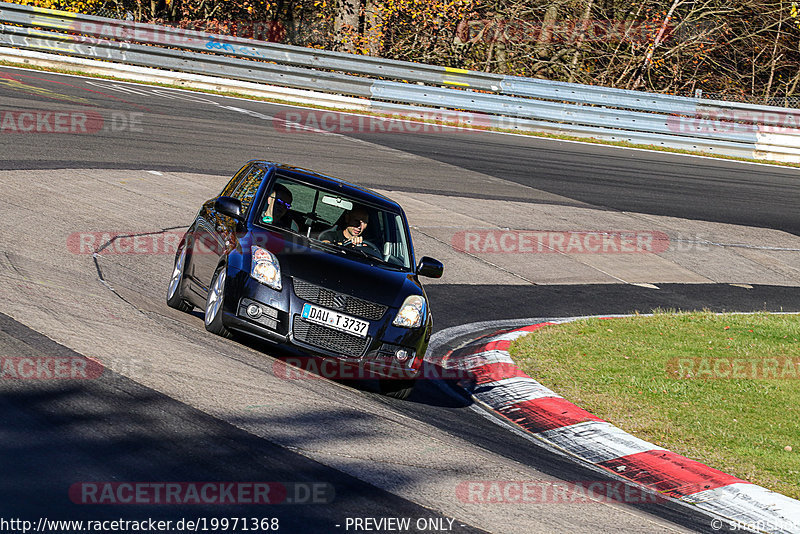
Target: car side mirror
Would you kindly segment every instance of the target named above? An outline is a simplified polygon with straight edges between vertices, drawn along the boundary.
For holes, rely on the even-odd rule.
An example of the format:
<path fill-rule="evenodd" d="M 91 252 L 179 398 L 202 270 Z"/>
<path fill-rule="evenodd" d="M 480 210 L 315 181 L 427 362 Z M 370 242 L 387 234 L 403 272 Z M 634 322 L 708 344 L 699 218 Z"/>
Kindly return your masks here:
<path fill-rule="evenodd" d="M 423 256 L 420 260 L 417 270 L 417 275 L 433 278 L 439 278 L 442 276 L 444 267 L 440 261 L 426 256 Z"/>
<path fill-rule="evenodd" d="M 227 196 L 221 196 L 215 200 L 214 208 L 217 212 L 230 217 L 239 222 L 245 222 L 245 219 L 242 213 L 242 206 L 240 200 Z"/>

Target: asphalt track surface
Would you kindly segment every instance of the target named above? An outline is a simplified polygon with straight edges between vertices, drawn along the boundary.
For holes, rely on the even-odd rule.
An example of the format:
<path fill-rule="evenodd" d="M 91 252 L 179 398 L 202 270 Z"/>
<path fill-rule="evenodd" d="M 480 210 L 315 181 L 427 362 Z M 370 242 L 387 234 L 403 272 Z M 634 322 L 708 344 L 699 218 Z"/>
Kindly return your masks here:
<path fill-rule="evenodd" d="M 800 198 L 796 169 L 754 165 L 710 159 L 688 158 L 666 153 L 612 149 L 598 145 L 576 144 L 519 136 L 509 136 L 462 130 L 420 134 L 372 131 L 351 133 L 339 134 L 386 146 L 403 153 L 414 154 L 570 198 L 576 202 L 612 209 L 781 229 L 800 235 L 800 217 L 796 216 Z M 314 153 L 313 133 L 277 132 L 273 121 L 242 113 L 232 122 L 230 110 L 168 98 L 159 99 L 89 87 L 95 94 L 68 86 L 69 80 L 39 73 L 21 74 L 17 71 L 11 74 L 19 80 L 40 84 L 63 93 L 94 98 L 97 103 L 124 113 L 147 113 L 146 128 L 141 132 L 107 132 L 88 143 L 80 136 L 53 136 L 23 151 L 9 150 L 0 165 L 0 169 L 54 168 L 135 168 L 188 171 L 225 176 L 255 153 L 274 160 Z M 446 189 L 433 188 L 425 169 L 410 169 L 401 178 L 382 179 L 365 168 L 358 180 L 368 186 L 410 191 L 437 191 L 466 196 L 496 198 L 493 190 L 477 191 L 472 184 L 447 183 Z M 288 108 L 238 100 L 232 106 L 269 116 L 285 117 Z M 327 167 L 352 155 L 327 153 L 318 161 Z M 32 94 L 28 96 L 33 110 L 37 101 L 52 103 L 54 99 Z M 40 80 L 57 80 L 49 84 Z"/>
<path fill-rule="evenodd" d="M 291 509 L 265 514 L 263 506 L 226 505 L 224 517 L 278 518 L 281 532 L 332 531 L 343 517 L 423 517 L 438 518 L 442 516 L 281 447 L 255 437 L 111 372 L 103 381 L 87 381 L 79 387 L 50 383 L 33 388 L 22 382 L 4 389 L 2 400 L 3 425 L 0 457 L 14 461 L 4 466 L 1 489 L 3 517 L 35 518 L 44 516 L 52 520 L 113 520 L 130 516 L 130 506 L 76 507 L 66 496 L 75 480 L 96 481 L 264 481 L 266 472 L 270 481 L 292 481 L 317 490 L 321 502 L 284 504 Z M 80 357 L 72 351 L 0 314 L 0 345 L 5 351 L 13 344 L 16 354 Z M 219 517 L 219 506 L 187 505 L 149 506 L 147 518 L 176 522 L 183 518 Z M 311 499 L 306 489 L 289 490 L 288 499 Z M 175 442 L 176 431 L 196 438 Z M 471 527 L 455 524 L 458 532 L 478 532 Z"/>
<path fill-rule="evenodd" d="M 264 480 L 323 481 L 337 488 L 335 504 L 287 506 L 275 512 L 288 532 L 329 531 L 345 517 L 442 517 L 435 512 L 233 426 L 124 377 L 110 373 L 104 380 L 83 384 L 5 382 L 2 402 L 4 475 L 0 484 L 0 509 L 4 516 L 42 516 L 66 519 L 117 517 L 129 511 L 123 507 L 79 507 L 68 501 L 66 489 L 75 480 Z M 21 99 L 30 110 L 95 106 L 142 118 L 144 130 L 103 131 L 102 135 L 39 135 L 33 143 L 24 135 L 0 135 L 0 170 L 83 169 L 137 169 L 225 176 L 253 157 L 284 161 L 344 176 L 369 186 L 400 191 L 434 192 L 456 196 L 506 199 L 501 190 L 467 181 L 433 182 L 423 169 L 410 167 L 392 178 L 370 171 L 368 147 L 348 153 L 327 152 L 314 133 L 285 133 L 264 117 L 281 116 L 289 107 L 232 100 L 236 111 L 182 97 L 155 98 L 131 92 L 115 92 L 70 77 L 0 68 L 0 74 L 49 91 L 45 94 L 0 84 L 0 98 Z M 796 170 L 486 133 L 447 131 L 421 135 L 371 132 L 346 135 L 397 151 L 401 171 L 404 152 L 530 187 L 530 198 L 541 200 L 542 192 L 560 196 L 552 202 L 774 228 L 800 235 L 800 184 Z M 430 285 L 428 291 L 438 330 L 475 321 L 646 311 L 656 308 L 733 310 L 800 310 L 800 291 L 795 287 L 755 286 L 751 291 L 724 285 L 664 285 L 659 292 L 628 285 L 496 286 L 489 283 L 474 285 Z M 470 401 L 433 383 L 423 383 L 407 403 L 373 396 L 372 401 L 504 457 L 566 480 L 590 480 L 598 475 L 549 452 L 468 409 Z M 0 345 L 7 351 L 65 354 L 71 351 L 5 315 L 0 315 Z M 694 531 L 708 531 L 708 519 L 668 503 L 636 506 L 637 510 Z M 220 515 L 218 508 L 150 508 L 149 517 L 171 518 Z M 225 515 L 254 515 L 252 507 L 225 509 Z M 458 532 L 474 531 L 474 526 L 456 523 Z M 53 172 L 54 190 L 58 195 L 58 172 Z M 361 169 L 347 176 L 341 169 Z M 540 518 L 545 532 L 548 518 Z"/>

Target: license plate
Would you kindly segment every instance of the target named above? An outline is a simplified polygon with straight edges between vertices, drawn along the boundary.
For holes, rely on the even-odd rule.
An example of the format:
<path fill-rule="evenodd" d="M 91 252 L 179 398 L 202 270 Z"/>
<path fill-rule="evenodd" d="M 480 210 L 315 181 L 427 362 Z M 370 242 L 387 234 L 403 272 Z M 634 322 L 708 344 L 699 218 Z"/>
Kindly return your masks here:
<path fill-rule="evenodd" d="M 306 303 L 303 308 L 302 314 L 302 318 L 310 322 L 322 325 L 333 329 L 351 334 L 360 337 L 366 337 L 369 326 L 369 322 L 335 311 Z"/>

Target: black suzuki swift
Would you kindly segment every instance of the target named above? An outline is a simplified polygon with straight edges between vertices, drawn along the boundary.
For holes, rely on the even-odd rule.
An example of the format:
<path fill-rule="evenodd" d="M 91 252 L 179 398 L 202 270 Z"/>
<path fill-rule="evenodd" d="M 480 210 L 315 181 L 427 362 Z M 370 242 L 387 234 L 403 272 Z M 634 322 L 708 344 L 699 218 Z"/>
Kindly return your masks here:
<path fill-rule="evenodd" d="M 400 398 L 408 397 L 419 374 L 433 325 L 425 292 L 417 276 L 441 277 L 444 265 L 425 256 L 416 264 L 408 224 L 401 206 L 386 197 L 340 179 L 281 164 L 253 160 L 242 167 L 217 197 L 205 202 L 180 243 L 168 289 L 167 304 L 185 312 L 197 306 L 204 309 L 206 330 L 226 337 L 236 331 L 297 348 L 306 353 L 378 375 L 383 393 Z"/>

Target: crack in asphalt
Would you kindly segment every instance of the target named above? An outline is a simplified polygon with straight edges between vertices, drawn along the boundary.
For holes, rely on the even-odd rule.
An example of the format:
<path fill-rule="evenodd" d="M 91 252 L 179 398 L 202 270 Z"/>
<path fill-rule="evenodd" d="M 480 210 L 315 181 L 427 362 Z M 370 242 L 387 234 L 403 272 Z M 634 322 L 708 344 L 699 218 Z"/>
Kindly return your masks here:
<path fill-rule="evenodd" d="M 117 239 L 126 238 L 132 238 L 146 236 L 163 234 L 171 230 L 186 228 L 186 226 L 176 226 L 164 228 L 158 231 L 145 232 L 134 234 L 116 235 L 104 243 L 92 253 L 93 262 L 95 266 L 99 281 L 108 289 L 124 302 L 141 314 L 146 315 L 146 313 L 128 300 L 123 296 L 108 282 L 103 274 L 103 271 L 98 258 L 102 256 L 101 252 L 114 243 Z"/>

